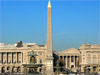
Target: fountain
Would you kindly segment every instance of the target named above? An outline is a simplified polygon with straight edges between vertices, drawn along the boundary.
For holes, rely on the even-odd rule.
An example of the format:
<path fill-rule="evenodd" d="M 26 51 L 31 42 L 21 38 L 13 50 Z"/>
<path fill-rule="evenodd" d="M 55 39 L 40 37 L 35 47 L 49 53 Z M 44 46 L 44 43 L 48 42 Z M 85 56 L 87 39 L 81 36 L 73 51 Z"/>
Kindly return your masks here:
<path fill-rule="evenodd" d="M 37 64 L 36 61 L 36 56 L 38 56 L 38 55 L 34 53 L 34 52 L 33 50 L 31 54 L 28 54 L 29 57 L 30 55 L 30 63 L 26 64 L 23 64 L 24 67 L 29 68 L 29 73 L 28 71 L 27 75 L 42 75 L 37 72 L 37 68 L 42 66 L 44 64 Z"/>
<path fill-rule="evenodd" d="M 61 66 L 60 68 L 59 63 L 60 63 L 59 60 L 57 60 L 56 65 L 54 68 L 56 69 L 55 75 L 59 75 L 60 73 Z"/>

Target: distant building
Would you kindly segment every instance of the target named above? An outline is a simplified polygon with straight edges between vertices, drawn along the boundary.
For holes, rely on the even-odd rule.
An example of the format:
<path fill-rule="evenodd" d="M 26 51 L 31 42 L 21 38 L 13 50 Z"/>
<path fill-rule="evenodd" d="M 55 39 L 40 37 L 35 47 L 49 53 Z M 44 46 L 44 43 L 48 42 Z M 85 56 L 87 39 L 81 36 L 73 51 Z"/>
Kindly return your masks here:
<path fill-rule="evenodd" d="M 62 51 L 63 52 L 59 52 L 59 60 L 63 63 L 61 64 L 65 65 L 65 68 L 68 69 L 74 68 L 78 68 L 79 62 L 80 53 L 77 49 L 73 48 L 70 48 L 70 49 Z"/>
<path fill-rule="evenodd" d="M 78 50 L 74 48 L 70 48 L 70 49 L 59 52 L 59 59 L 62 63 L 66 69 L 68 69 L 75 70 L 76 68 L 76 70 L 81 69 L 81 72 L 85 72 L 86 71 L 91 73 L 94 72 L 100 73 L 100 45 L 98 44 L 99 45 L 87 44 L 82 44 L 82 45 Z"/>

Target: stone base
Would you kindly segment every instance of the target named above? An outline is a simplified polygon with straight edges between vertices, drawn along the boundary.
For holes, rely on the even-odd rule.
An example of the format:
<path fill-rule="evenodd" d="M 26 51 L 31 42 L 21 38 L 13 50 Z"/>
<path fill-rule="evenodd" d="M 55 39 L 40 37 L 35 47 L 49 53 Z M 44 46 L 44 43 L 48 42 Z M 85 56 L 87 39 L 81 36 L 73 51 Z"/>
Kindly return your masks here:
<path fill-rule="evenodd" d="M 46 60 L 46 75 L 55 75 L 53 69 L 53 59 L 55 58 L 51 57 L 47 57 Z"/>
<path fill-rule="evenodd" d="M 45 73 L 47 74 L 45 75 L 55 75 L 53 71 L 49 71 Z"/>

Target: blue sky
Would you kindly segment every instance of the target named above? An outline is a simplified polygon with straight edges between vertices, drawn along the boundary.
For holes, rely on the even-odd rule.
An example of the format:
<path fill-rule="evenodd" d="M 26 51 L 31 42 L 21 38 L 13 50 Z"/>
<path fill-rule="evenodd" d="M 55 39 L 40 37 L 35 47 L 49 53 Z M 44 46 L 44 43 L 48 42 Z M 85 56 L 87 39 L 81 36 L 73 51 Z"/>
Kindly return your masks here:
<path fill-rule="evenodd" d="M 97 0 L 92 0 L 94 1 L 88 0 L 82 1 L 76 0 L 78 1 L 58 0 L 51 0 L 52 10 L 52 18 L 53 36 L 53 46 L 54 50 L 59 51 L 74 47 L 74 48 L 78 48 L 80 47 L 82 43 L 91 44 L 96 44 L 100 43 L 99 38 L 99 1 Z M 23 1 L 25 0 L 19 1 L 12 1 L 2 0 L 1 3 L 1 17 L 0 34 L 1 32 L 0 38 L 0 42 L 4 42 L 6 44 L 11 43 L 11 44 L 15 43 L 20 40 L 21 40 L 25 43 L 30 43 L 35 42 L 38 44 L 46 44 L 47 18 L 47 8 L 48 0 L 37 0 Z"/>

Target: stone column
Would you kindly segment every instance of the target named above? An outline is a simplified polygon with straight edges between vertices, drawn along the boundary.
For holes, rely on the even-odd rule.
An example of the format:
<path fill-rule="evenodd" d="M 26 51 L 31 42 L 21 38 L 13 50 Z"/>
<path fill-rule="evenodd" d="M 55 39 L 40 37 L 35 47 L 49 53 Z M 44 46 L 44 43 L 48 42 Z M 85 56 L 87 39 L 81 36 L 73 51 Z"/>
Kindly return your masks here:
<path fill-rule="evenodd" d="M 30 56 L 28 56 L 29 64 L 30 62 Z"/>
<path fill-rule="evenodd" d="M 6 65 L 8 62 L 8 53 L 6 51 Z"/>
<path fill-rule="evenodd" d="M 74 69 L 76 67 L 75 64 L 75 56 L 73 56 L 74 65 Z"/>
<path fill-rule="evenodd" d="M 2 62 L 2 53 L 0 53 L 0 65 Z"/>
<path fill-rule="evenodd" d="M 70 56 L 68 56 L 68 67 L 70 67 Z"/>
<path fill-rule="evenodd" d="M 91 52 L 91 64 L 93 64 L 93 56 Z"/>
<path fill-rule="evenodd" d="M 3 53 L 1 53 L 1 62 L 3 65 Z"/>
<path fill-rule="evenodd" d="M 71 69 L 71 55 L 69 58 L 70 63 L 69 61 L 69 66 Z"/>
<path fill-rule="evenodd" d="M 21 72 L 23 72 L 23 67 L 21 67 Z"/>
<path fill-rule="evenodd" d="M 11 63 L 12 65 L 13 56 L 12 55 L 12 51 L 11 53 Z"/>
<path fill-rule="evenodd" d="M 37 56 L 36 61 L 36 63 L 39 64 L 40 63 L 39 60 L 40 60 Z"/>
<path fill-rule="evenodd" d="M 10 68 L 10 72 L 12 72 L 12 65 Z"/>
<path fill-rule="evenodd" d="M 21 53 L 21 65 L 22 63 L 22 51 Z"/>
<path fill-rule="evenodd" d="M 2 65 L 4 62 L 4 53 L 2 53 Z"/>
<path fill-rule="evenodd" d="M 78 62 L 79 62 L 78 58 L 79 59 L 78 55 L 76 58 L 76 64 L 77 68 L 79 64 Z"/>
<path fill-rule="evenodd" d="M 16 53 L 16 65 L 17 63 L 17 51 Z"/>
<path fill-rule="evenodd" d="M 98 53 L 95 55 L 97 55 L 96 59 L 96 63 L 97 65 L 99 61 L 98 57 Z"/>
<path fill-rule="evenodd" d="M 67 67 L 67 55 L 66 57 L 66 69 Z"/>
<path fill-rule="evenodd" d="M 17 72 L 17 67 L 15 67 L 15 72 Z"/>
<path fill-rule="evenodd" d="M 64 57 L 65 56 L 62 56 L 63 64 L 65 64 Z"/>
<path fill-rule="evenodd" d="M 28 55 L 28 63 L 30 63 L 30 57 Z M 29 55 L 29 51 L 27 54 Z"/>

